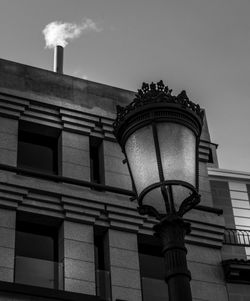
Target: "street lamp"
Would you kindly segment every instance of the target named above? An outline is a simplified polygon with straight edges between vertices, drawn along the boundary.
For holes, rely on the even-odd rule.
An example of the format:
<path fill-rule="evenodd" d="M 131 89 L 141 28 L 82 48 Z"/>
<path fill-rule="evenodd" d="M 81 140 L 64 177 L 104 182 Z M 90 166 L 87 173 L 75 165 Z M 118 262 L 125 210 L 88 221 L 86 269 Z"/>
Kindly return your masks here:
<path fill-rule="evenodd" d="M 155 216 L 160 222 L 154 226 L 155 234 L 161 239 L 165 263 L 165 279 L 168 285 L 170 301 L 188 301 L 192 300 L 190 285 L 191 275 L 187 268 L 186 252 L 184 238 L 190 231 L 190 224 L 184 221 L 182 216 L 199 203 L 200 199 L 198 192 L 198 148 L 204 113 L 197 104 L 190 101 L 184 90 L 177 96 L 173 96 L 167 86 L 161 81 L 156 84 L 154 83 L 149 84 L 143 83 L 134 100 L 126 107 L 117 106 L 117 117 L 113 125 L 114 129 L 114 134 L 124 153 L 131 177 L 137 200 L 139 205 L 138 210 L 140 214 L 147 214 Z"/>

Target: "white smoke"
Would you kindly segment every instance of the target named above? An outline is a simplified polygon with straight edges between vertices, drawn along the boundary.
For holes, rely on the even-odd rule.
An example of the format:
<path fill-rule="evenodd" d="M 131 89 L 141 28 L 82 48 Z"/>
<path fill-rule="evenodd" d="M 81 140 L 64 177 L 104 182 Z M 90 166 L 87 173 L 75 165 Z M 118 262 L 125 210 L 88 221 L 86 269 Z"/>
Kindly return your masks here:
<path fill-rule="evenodd" d="M 55 21 L 48 24 L 47 24 L 43 30 L 43 32 L 45 39 L 46 44 L 46 48 L 53 48 L 58 45 L 64 47 L 68 44 L 67 40 L 78 38 L 83 32 L 87 32 L 92 31 L 99 32 L 103 30 L 99 27 L 97 25 L 93 20 L 89 19 L 85 19 L 82 23 L 78 25 L 75 23 L 64 23 L 59 21 Z"/>

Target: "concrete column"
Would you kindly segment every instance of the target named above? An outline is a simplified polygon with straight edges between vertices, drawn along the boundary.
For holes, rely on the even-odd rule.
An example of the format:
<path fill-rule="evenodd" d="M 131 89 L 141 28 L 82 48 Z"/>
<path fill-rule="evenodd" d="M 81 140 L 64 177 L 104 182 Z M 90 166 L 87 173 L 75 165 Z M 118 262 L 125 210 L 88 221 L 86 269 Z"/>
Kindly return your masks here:
<path fill-rule="evenodd" d="M 210 184 L 208 176 L 207 167 L 207 163 L 205 162 L 199 162 L 199 193 L 201 196 L 201 201 L 200 205 L 210 206 L 213 207 L 213 203 L 211 191 Z"/>
<path fill-rule="evenodd" d="M 212 301 L 217 300 L 224 301 L 228 301 L 228 295 L 224 278 L 223 270 L 221 264 L 222 259 L 221 256 L 221 250 L 213 248 L 206 247 L 186 244 L 188 251 L 187 255 L 188 263 L 188 267 L 191 273 L 192 278 L 191 283 L 193 301 L 198 300 L 203 300 Z"/>
<path fill-rule="evenodd" d="M 66 291 L 76 292 L 81 293 L 92 295 L 96 295 L 95 274 L 94 251 L 94 241 L 93 226 L 66 221 L 64 221 L 59 233 L 59 262 L 63 263 L 64 269 L 63 285 L 58 286 Z"/>
<path fill-rule="evenodd" d="M 103 143 L 104 162 L 105 178 L 105 184 L 108 185 L 126 189 L 131 190 L 132 188 L 131 177 L 130 177 L 127 165 L 122 162 L 125 158 L 118 143 L 108 141 L 104 140 Z"/>
<path fill-rule="evenodd" d="M 61 156 L 62 164 L 62 176 L 79 179 L 80 180 L 85 180 L 89 181 L 90 177 L 90 167 L 89 144 L 89 137 L 81 134 L 63 131 L 61 135 L 62 152 Z"/>
<path fill-rule="evenodd" d="M 0 281 L 14 282 L 14 259 L 15 249 L 14 251 L 15 245 L 15 231 L 16 215 L 16 211 L 12 210 L 4 209 L 0 209 L 0 238 L 1 236 L 0 243 Z"/>
<path fill-rule="evenodd" d="M 18 120 L 11 119 L 2 117 L 0 115 L 0 164 L 5 164 L 13 166 L 16 166 L 17 162 L 17 150 L 18 124 Z"/>
<path fill-rule="evenodd" d="M 141 293 L 141 284 L 139 266 L 137 235 L 134 233 L 130 233 L 109 229 L 108 233 L 109 245 L 109 249 L 110 257 L 109 255 L 111 278 L 112 300 L 117 300 L 140 301 L 142 300 Z"/>

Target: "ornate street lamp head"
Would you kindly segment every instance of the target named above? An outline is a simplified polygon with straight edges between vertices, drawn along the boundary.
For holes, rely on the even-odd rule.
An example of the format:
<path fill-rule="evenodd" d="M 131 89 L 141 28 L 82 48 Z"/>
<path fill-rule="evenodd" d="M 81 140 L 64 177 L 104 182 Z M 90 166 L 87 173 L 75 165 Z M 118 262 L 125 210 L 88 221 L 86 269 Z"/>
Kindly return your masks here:
<path fill-rule="evenodd" d="M 139 206 L 140 213 L 145 214 L 152 214 L 160 219 L 165 215 L 174 214 L 181 216 L 192 208 L 199 202 L 198 185 L 198 148 L 199 140 L 202 128 L 204 113 L 200 106 L 190 101 L 187 96 L 185 90 L 175 97 L 171 93 L 172 91 L 160 81 L 157 84 L 153 83 L 149 84 L 143 83 L 141 88 L 136 95 L 134 100 L 126 107 L 117 106 L 117 117 L 113 124 L 114 130 L 114 134 L 118 141 L 126 158 L 128 165 Z"/>

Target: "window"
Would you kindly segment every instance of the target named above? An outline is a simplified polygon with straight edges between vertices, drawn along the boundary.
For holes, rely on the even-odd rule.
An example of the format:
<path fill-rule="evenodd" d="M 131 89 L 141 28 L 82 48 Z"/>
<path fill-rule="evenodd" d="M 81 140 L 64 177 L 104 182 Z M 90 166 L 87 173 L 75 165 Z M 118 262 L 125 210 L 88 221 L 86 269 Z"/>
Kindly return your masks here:
<path fill-rule="evenodd" d="M 91 182 L 97 183 L 100 184 L 104 184 L 104 173 L 103 154 L 103 150 L 102 139 L 95 137 L 90 137 L 90 162 Z"/>
<path fill-rule="evenodd" d="M 15 266 L 15 282 L 25 284 L 50 288 L 58 288 L 59 280 L 59 274 L 61 270 L 58 263 L 58 234 L 57 227 L 41 225 L 29 222 L 21 221 L 17 221 L 16 228 Z"/>
<path fill-rule="evenodd" d="M 162 248 L 158 242 L 154 237 L 143 235 L 138 235 L 138 247 L 140 268 L 141 280 L 142 291 L 143 297 L 143 301 L 164 301 L 168 300 L 168 293 L 167 286 L 164 279 L 165 272 L 164 265 L 164 259 L 161 252 Z"/>
<path fill-rule="evenodd" d="M 209 148 L 209 152 L 208 163 L 214 163 L 213 157 L 213 153 L 211 148 Z"/>
<path fill-rule="evenodd" d="M 55 129 L 44 126 L 26 122 L 21 122 L 19 127 L 18 140 L 18 150 L 17 165 L 19 168 L 26 169 L 43 173 L 54 174 L 58 174 L 58 141 L 59 131 Z"/>
<path fill-rule="evenodd" d="M 97 228 L 95 228 L 94 244 L 95 246 L 95 259 L 96 269 L 99 270 L 109 270 L 105 261 L 104 246 L 104 237 L 105 233 L 104 230 Z"/>
<path fill-rule="evenodd" d="M 110 276 L 109 265 L 108 252 L 107 235 L 106 228 L 100 227 L 95 227 L 94 243 L 95 247 L 95 255 L 96 277 L 96 291 L 97 295 L 101 297 L 102 300 L 107 300 L 111 301 L 111 285 Z"/>

